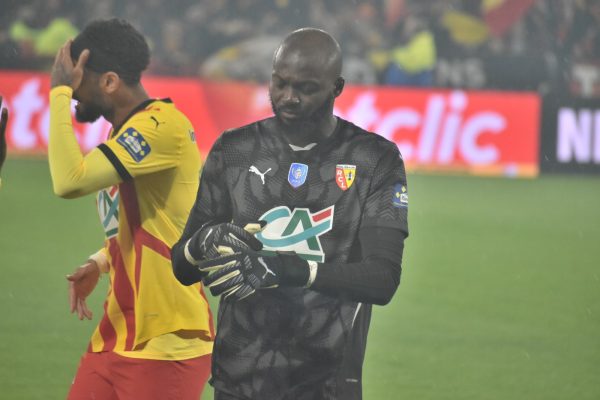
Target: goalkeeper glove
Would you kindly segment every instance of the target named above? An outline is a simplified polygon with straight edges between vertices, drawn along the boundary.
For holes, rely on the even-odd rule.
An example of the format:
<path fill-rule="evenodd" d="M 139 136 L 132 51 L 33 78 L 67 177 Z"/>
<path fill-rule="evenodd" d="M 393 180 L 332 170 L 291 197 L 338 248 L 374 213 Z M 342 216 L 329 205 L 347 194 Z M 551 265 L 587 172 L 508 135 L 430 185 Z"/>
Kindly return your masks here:
<path fill-rule="evenodd" d="M 202 271 L 214 271 L 203 277 L 203 284 L 210 289 L 211 293 L 215 296 L 223 295 L 225 299 L 230 297 L 239 300 L 249 296 L 259 289 L 275 288 L 281 286 L 305 286 L 309 282 L 310 272 L 313 267 L 309 267 L 309 263 L 295 254 L 278 253 L 274 256 L 265 256 L 253 251 L 244 250 L 240 252 L 223 256 L 213 259 L 200 262 L 197 267 Z M 315 269 L 317 264 L 313 262 Z"/>
<path fill-rule="evenodd" d="M 257 251 L 262 249 L 262 244 L 253 234 L 260 231 L 265 224 L 262 220 L 261 222 L 248 224 L 243 228 L 232 223 L 223 223 L 202 227 L 189 239 L 184 248 L 184 253 L 188 262 L 194 265 L 198 265 L 199 261 L 203 259 L 210 259 L 219 257 L 225 254 L 230 254 L 244 250 L 253 250 Z"/>

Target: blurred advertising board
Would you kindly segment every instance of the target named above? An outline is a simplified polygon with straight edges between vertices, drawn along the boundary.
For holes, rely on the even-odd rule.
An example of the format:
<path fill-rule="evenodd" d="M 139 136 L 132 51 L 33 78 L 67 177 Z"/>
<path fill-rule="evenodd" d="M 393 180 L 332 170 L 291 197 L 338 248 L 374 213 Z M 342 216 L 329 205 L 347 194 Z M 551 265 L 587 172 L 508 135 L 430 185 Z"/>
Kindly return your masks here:
<path fill-rule="evenodd" d="M 544 102 L 542 121 L 542 137 L 540 151 L 541 168 L 543 172 L 592 173 L 600 174 L 600 99 L 574 99 L 555 97 L 547 97 Z"/>
<path fill-rule="evenodd" d="M 529 93 L 404 89 L 388 87 L 369 88 L 361 87 L 348 87 L 336 103 L 337 114 L 364 128 L 376 132 L 397 144 L 410 170 L 456 172 L 484 175 L 500 175 L 530 177 L 538 175 L 538 143 L 540 102 L 537 95 Z"/>
<path fill-rule="evenodd" d="M 195 129 L 200 150 L 206 154 L 221 131 L 231 127 L 246 123 L 260 113 L 268 115 L 270 110 L 268 98 L 263 102 L 267 104 L 252 106 L 252 96 L 256 91 L 255 85 L 233 84 L 202 84 L 196 79 L 151 77 L 144 80 L 144 85 L 148 93 L 157 98 L 170 97 L 177 107 L 189 117 Z M 45 74 L 22 72 L 0 71 L 0 96 L 4 97 L 3 105 L 9 109 L 10 116 L 7 137 L 9 152 L 25 154 L 44 154 L 47 148 L 49 128 L 49 108 L 48 95 L 50 87 L 49 75 Z M 106 138 L 112 126 L 101 118 L 93 124 L 81 124 L 74 121 L 74 129 L 84 152 L 91 150 Z M 75 112 L 73 102 L 72 115 Z"/>
<path fill-rule="evenodd" d="M 540 102 L 537 94 L 527 93 L 410 89 L 387 87 L 348 86 L 336 102 L 335 113 L 370 131 L 375 132 L 397 143 L 409 170 L 530 177 L 538 175 L 538 147 Z M 220 83 L 180 78 L 149 77 L 144 79 L 144 87 L 153 97 L 170 97 L 193 123 L 201 152 L 205 155 L 218 135 L 224 130 L 245 124 L 272 114 L 267 87 L 237 82 Z M 0 71 L 0 91 L 11 114 L 7 137 L 10 153 L 45 154 L 48 139 L 49 113 L 48 99 L 49 79 L 48 74 Z M 93 124 L 73 124 L 83 151 L 89 151 L 106 137 L 111 125 L 101 119 Z"/>

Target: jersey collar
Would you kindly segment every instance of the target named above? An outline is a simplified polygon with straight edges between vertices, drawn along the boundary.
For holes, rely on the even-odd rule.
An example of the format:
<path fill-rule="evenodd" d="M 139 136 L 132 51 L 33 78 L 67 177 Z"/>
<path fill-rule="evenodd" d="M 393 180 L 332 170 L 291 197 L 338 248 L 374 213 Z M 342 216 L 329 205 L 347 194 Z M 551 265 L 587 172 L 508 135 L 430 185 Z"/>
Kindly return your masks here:
<path fill-rule="evenodd" d="M 120 131 L 120 129 L 124 126 L 126 122 L 130 119 L 137 113 L 147 108 L 151 104 L 155 102 L 159 101 L 167 103 L 172 103 L 172 100 L 170 98 L 166 98 L 160 99 L 151 98 L 143 101 L 134 108 L 127 116 L 121 124 L 117 127 L 113 127 L 112 131 L 110 135 L 111 137 Z"/>

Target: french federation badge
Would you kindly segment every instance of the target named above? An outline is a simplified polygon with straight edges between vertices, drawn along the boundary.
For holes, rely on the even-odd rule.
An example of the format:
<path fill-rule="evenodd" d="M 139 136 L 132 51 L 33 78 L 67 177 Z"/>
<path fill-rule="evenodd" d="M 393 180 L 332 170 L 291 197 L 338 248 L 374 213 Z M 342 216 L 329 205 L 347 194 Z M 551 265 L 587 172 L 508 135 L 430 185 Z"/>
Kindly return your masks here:
<path fill-rule="evenodd" d="M 288 177 L 288 181 L 292 187 L 297 188 L 305 183 L 307 177 L 308 171 L 308 166 L 304 164 L 298 163 L 292 163 L 289 172 Z"/>
<path fill-rule="evenodd" d="M 335 179 L 338 186 L 341 190 L 345 191 L 351 187 L 354 181 L 356 173 L 356 165 L 337 164 L 336 167 L 336 173 Z"/>
<path fill-rule="evenodd" d="M 406 208 L 408 207 L 408 198 L 407 189 L 405 185 L 401 184 L 395 184 L 393 190 L 392 203 L 395 207 Z"/>

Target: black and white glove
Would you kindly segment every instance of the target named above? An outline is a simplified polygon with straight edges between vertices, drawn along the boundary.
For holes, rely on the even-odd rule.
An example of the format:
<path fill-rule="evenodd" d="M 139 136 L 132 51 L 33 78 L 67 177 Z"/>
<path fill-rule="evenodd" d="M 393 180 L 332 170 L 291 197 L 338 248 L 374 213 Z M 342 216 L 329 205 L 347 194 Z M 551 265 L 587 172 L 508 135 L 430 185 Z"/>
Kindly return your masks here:
<path fill-rule="evenodd" d="M 205 226 L 201 228 L 189 239 L 184 248 L 184 253 L 185 257 L 190 264 L 197 265 L 202 259 L 211 259 L 245 250 L 251 250 L 258 251 L 262 249 L 262 243 L 253 235 L 262 229 L 264 222 L 260 222 L 247 224 L 244 228 L 232 223 L 223 223 Z"/>
<path fill-rule="evenodd" d="M 210 289 L 211 293 L 215 296 L 231 297 L 236 300 L 240 300 L 253 294 L 256 290 L 274 288 L 281 286 L 305 286 L 310 282 L 308 278 L 315 277 L 311 272 L 314 267 L 316 275 L 316 262 L 311 267 L 307 261 L 299 257 L 294 253 L 290 254 L 278 253 L 274 256 L 265 256 L 252 250 L 246 250 L 201 262 L 197 265 L 200 271 L 213 272 L 203 277 L 203 284 Z"/>

